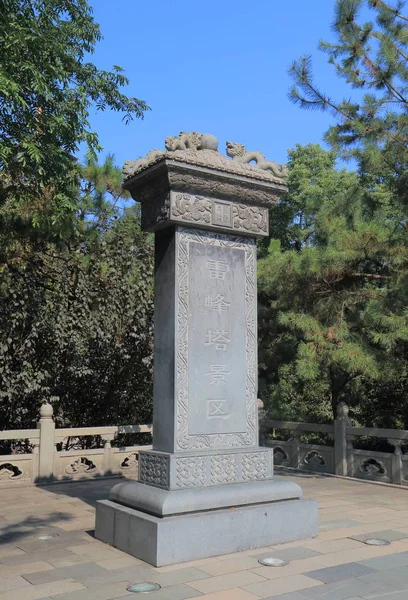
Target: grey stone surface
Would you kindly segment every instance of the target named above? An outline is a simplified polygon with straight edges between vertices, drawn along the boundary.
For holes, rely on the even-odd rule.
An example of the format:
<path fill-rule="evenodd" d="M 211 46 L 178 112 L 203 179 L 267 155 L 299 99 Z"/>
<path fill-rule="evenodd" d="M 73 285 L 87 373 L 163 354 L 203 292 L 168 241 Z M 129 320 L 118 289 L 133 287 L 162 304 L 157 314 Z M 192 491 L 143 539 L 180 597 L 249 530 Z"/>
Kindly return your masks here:
<path fill-rule="evenodd" d="M 377 572 L 373 569 L 362 565 L 358 563 L 348 563 L 346 564 L 307 572 L 308 577 L 316 579 L 325 583 L 332 583 L 340 581 L 369 575 Z"/>
<path fill-rule="evenodd" d="M 215 234 L 192 229 L 176 228 L 176 287 L 177 309 L 175 345 L 175 401 L 176 421 L 175 451 L 252 448 L 258 447 L 258 422 L 256 406 L 257 387 L 256 382 L 257 336 L 256 289 L 256 250 L 254 241 L 232 236 Z M 193 433 L 197 423 L 196 413 L 207 422 L 204 433 Z M 218 337 L 218 344 L 208 344 L 207 341 L 220 333 L 228 340 L 225 348 L 221 348 L 222 342 Z M 215 307 L 220 301 L 229 303 L 228 309 L 219 313 Z M 235 388 L 234 379 L 238 377 L 243 389 Z M 201 273 L 201 279 L 191 279 L 193 271 Z M 204 323 L 204 329 L 197 338 L 195 332 Z M 234 372 L 235 359 L 242 373 Z M 235 417 L 235 402 L 240 417 Z M 229 423 L 231 419 L 235 426 L 231 430 Z M 238 350 L 234 349 L 236 344 L 243 346 Z M 233 320 L 228 317 L 231 309 Z M 153 441 L 154 448 L 161 450 Z"/>
<path fill-rule="evenodd" d="M 307 598 L 306 597 L 303 593 L 299 592 L 291 592 L 285 594 L 274 596 L 269 596 L 271 597 L 264 599 L 267 600 L 304 600 Z"/>
<path fill-rule="evenodd" d="M 67 567 L 32 573 L 24 574 L 25 579 L 32 584 L 36 585 L 70 578 L 77 579 L 81 577 L 86 577 L 107 572 L 104 568 L 94 563 L 85 563 L 83 564 L 78 564 Z"/>
<path fill-rule="evenodd" d="M 195 451 L 191 453 L 161 453 L 157 451 L 140 451 L 139 456 L 139 481 L 151 485 L 165 489 L 177 490 L 195 487 L 217 486 L 223 483 L 246 483 L 252 481 L 261 481 L 271 479 L 273 474 L 273 450 L 266 447 L 246 450 L 206 451 Z"/>
<path fill-rule="evenodd" d="M 286 190 L 286 168 L 265 159 L 260 152 L 247 153 L 242 145 L 228 143 L 228 158 L 218 153 L 216 137 L 195 132 L 166 139 L 166 151 L 151 151 L 145 158 L 126 165 L 127 179 L 124 186 L 142 205 L 142 228 L 155 232 L 155 332 L 153 426 L 153 450 L 140 453 L 139 482 L 120 483 L 110 492 L 110 500 L 98 503 L 96 511 L 96 537 L 153 565 L 165 565 L 315 536 L 318 530 L 316 502 L 303 500 L 299 486 L 289 483 L 274 484 L 272 449 L 261 449 L 258 444 L 256 238 L 268 232 L 268 210 Z"/>
<path fill-rule="evenodd" d="M 197 568 L 193 568 L 188 568 L 180 569 L 166 573 L 154 573 L 154 581 L 163 587 L 163 588 L 188 582 L 201 580 L 202 579 L 208 579 L 210 576 Z"/>
<path fill-rule="evenodd" d="M 404 533 L 399 531 L 389 530 L 383 530 L 381 531 L 371 532 L 368 534 L 354 535 L 349 537 L 358 541 L 363 541 L 369 538 L 373 538 L 382 539 L 390 542 L 408 538 L 408 533 Z"/>
<path fill-rule="evenodd" d="M 182 224 L 188 223 L 205 228 L 220 230 L 227 233 L 241 233 L 245 235 L 249 233 L 258 236 L 266 236 L 269 232 L 269 226 L 268 211 L 266 207 L 251 206 L 244 204 L 237 204 L 233 202 L 211 198 L 205 196 L 176 192 L 170 192 L 170 202 L 166 201 L 159 212 L 150 217 L 152 221 L 156 220 L 158 226 L 167 221 Z"/>
<path fill-rule="evenodd" d="M 149 593 L 145 600 L 186 600 L 188 599 L 202 596 L 203 594 L 186 585 L 175 585 L 177 586 L 168 587 L 158 590 L 159 591 Z M 130 596 L 129 595 L 125 596 L 121 596 L 120 598 L 115 598 L 115 600 L 124 600 L 125 597 L 128 600 L 129 600 Z"/>
<path fill-rule="evenodd" d="M 396 591 L 403 589 L 408 590 L 408 570 L 405 566 L 384 571 L 377 571 L 373 573 L 359 576 L 361 580 L 371 584 L 377 584 L 385 590 Z"/>
<path fill-rule="evenodd" d="M 12 590 L 16 590 L 25 587 L 27 587 L 31 584 L 22 577 L 17 575 L 9 577 L 0 578 L 0 593 L 5 592 Z"/>
<path fill-rule="evenodd" d="M 288 561 L 300 560 L 303 559 L 310 558 L 321 555 L 321 553 L 300 546 L 298 547 L 289 548 L 283 549 L 272 549 L 261 554 L 253 556 L 258 560 L 263 558 L 269 556 L 283 560 Z"/>
<path fill-rule="evenodd" d="M 286 186 L 283 182 L 259 170 L 255 171 L 261 177 L 253 177 L 254 171 L 246 166 L 233 165 L 244 172 L 239 174 L 223 168 L 210 172 L 208 168 L 181 160 L 173 155 L 172 157 L 164 157 L 148 171 L 137 174 L 125 182 L 124 186 L 135 200 L 142 202 L 142 226 L 149 231 L 155 231 L 174 225 L 175 222 L 196 223 L 202 228 L 223 232 L 241 231 L 243 234 L 258 237 L 266 234 L 263 208 L 267 208 L 276 203 L 286 190 Z M 178 209 L 172 210 L 170 192 L 192 196 L 201 200 L 196 207 L 203 214 L 199 215 L 195 210 L 182 209 L 181 216 Z M 217 208 L 213 202 L 233 202 L 232 229 L 227 228 L 224 221 L 225 213 L 217 214 Z M 230 166 L 232 162 L 218 154 L 217 158 L 221 167 Z M 214 157 L 214 153 L 200 152 L 200 159 Z M 209 202 L 211 202 L 211 217 L 208 216 Z M 247 211 L 248 206 L 256 209 Z M 192 158 L 191 154 L 186 158 Z"/>
<path fill-rule="evenodd" d="M 88 588 L 99 587 L 122 582 L 129 582 L 136 583 L 142 581 L 152 581 L 152 577 L 154 577 L 154 570 L 148 566 L 136 565 L 138 566 L 123 568 L 124 569 L 107 570 L 102 573 L 88 576 L 78 576 L 77 580 Z"/>
<path fill-rule="evenodd" d="M 62 549 L 77 545 L 83 544 L 91 541 L 91 538 L 84 533 L 86 532 L 68 532 L 64 531 L 60 533 L 58 537 L 47 540 L 39 540 L 35 537 L 28 538 L 27 540 L 18 541 L 18 547 L 24 551 L 29 553 L 35 551 L 48 551 Z"/>
<path fill-rule="evenodd" d="M 188 323 L 188 384 L 189 406 L 187 427 L 189 436 L 211 436 L 233 434 L 247 431 L 246 380 L 246 350 L 245 311 L 246 289 L 245 283 L 246 267 L 246 254 L 254 250 L 252 240 L 248 248 L 227 236 L 223 245 L 211 244 L 214 239 L 203 233 L 197 242 L 194 235 L 187 241 L 188 251 L 188 275 L 189 279 L 188 292 L 188 309 L 191 315 L 201 315 Z M 216 301 L 221 298 L 224 305 Z"/>
<path fill-rule="evenodd" d="M 158 566 L 235 552 L 304 538 L 317 536 L 317 502 L 309 500 L 294 500 L 267 504 L 262 504 L 233 509 L 203 512 L 170 517 L 159 518 L 116 504 L 114 513 L 115 523 L 113 545 L 118 548 L 151 564 Z"/>
<path fill-rule="evenodd" d="M 365 593 L 369 593 L 373 591 L 373 586 L 357 578 L 353 578 L 326 584 L 328 585 L 303 590 L 302 593 L 307 600 L 349 600 L 350 598 L 357 597 Z M 308 572 L 306 576 L 310 576 Z"/>
<path fill-rule="evenodd" d="M 55 549 L 42 551 L 38 549 L 35 553 L 35 560 L 40 561 L 49 562 L 50 559 L 54 560 L 60 558 L 71 558 L 76 555 L 70 551 L 63 548 L 64 549 Z M 0 560 L 1 564 L 9 567 L 27 564 L 28 563 L 33 562 L 33 558 L 31 554 L 23 554 L 25 555 L 11 556 L 2 556 Z"/>
<path fill-rule="evenodd" d="M 320 531 L 326 531 L 341 528 L 356 527 L 362 524 L 360 522 L 349 519 L 343 519 L 341 520 L 337 520 L 326 522 L 321 522 L 319 527 Z"/>
<path fill-rule="evenodd" d="M 369 595 L 361 596 L 357 599 L 350 599 L 353 600 L 361 600 L 361 598 L 365 599 L 380 600 L 407 600 L 407 589 L 405 588 L 404 590 L 389 592 L 384 590 L 380 591 L 378 590 L 373 592 Z"/>
<path fill-rule="evenodd" d="M 379 571 L 394 569 L 400 567 L 408 566 L 408 552 L 401 552 L 396 554 L 381 556 L 361 561 L 358 563 L 363 565 Z"/>
<path fill-rule="evenodd" d="M 245 483 L 220 486 L 212 488 L 195 488 L 176 491 L 161 490 L 138 482 L 122 482 L 113 487 L 109 496 L 111 501 L 158 516 L 166 516 L 207 510 L 277 502 L 302 498 L 302 489 L 293 482 L 269 480 L 252 483 Z M 112 503 L 107 504 L 98 502 L 97 509 L 97 538 L 108 542 L 112 537 L 112 525 L 108 524 L 109 515 L 104 514 L 114 508 Z"/>
<path fill-rule="evenodd" d="M 188 163 L 194 165 L 208 167 L 218 170 L 243 175 L 257 179 L 275 181 L 282 184 L 288 175 L 286 166 L 277 164 L 272 161 L 267 161 L 262 153 L 258 151 L 247 152 L 242 144 L 226 141 L 226 153 L 232 160 L 218 153 L 218 142 L 215 136 L 196 132 L 188 133 L 183 132 L 177 137 L 167 137 L 165 141 L 166 150 L 151 150 L 145 158 L 140 158 L 135 161 L 126 161 L 123 170 L 128 177 L 134 176 L 158 162 L 167 159 Z"/>
<path fill-rule="evenodd" d="M 130 581 L 123 581 L 125 582 L 115 583 L 97 587 L 92 589 L 84 589 L 73 592 L 61 594 L 53 595 L 53 600 L 113 600 L 119 596 L 123 596 L 125 593 L 127 599 L 132 598 L 132 595 L 125 590 Z"/>

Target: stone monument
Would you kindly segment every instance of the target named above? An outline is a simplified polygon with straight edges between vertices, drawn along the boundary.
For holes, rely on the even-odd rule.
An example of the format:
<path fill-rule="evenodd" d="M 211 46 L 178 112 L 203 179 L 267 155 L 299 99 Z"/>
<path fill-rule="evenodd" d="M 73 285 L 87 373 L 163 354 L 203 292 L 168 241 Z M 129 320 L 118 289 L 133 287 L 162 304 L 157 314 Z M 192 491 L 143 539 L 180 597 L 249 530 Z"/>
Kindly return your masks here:
<path fill-rule="evenodd" d="M 219 153 L 217 139 L 210 134 L 183 133 L 165 140 L 166 151 L 153 150 L 144 158 L 125 163 L 125 187 L 142 206 L 142 227 L 155 234 L 155 338 L 153 426 L 153 449 L 139 454 L 139 481 L 119 483 L 111 489 L 109 500 L 98 502 L 96 514 L 96 537 L 155 566 L 169 564 L 285 542 L 317 535 L 317 502 L 303 499 L 301 488 L 294 483 L 273 479 L 273 450 L 258 445 L 257 370 L 256 238 L 268 235 L 268 209 L 286 190 L 285 179 L 287 175 L 285 167 L 266 160 L 260 152 L 246 152 L 243 145 L 227 142 L 227 157 Z"/>

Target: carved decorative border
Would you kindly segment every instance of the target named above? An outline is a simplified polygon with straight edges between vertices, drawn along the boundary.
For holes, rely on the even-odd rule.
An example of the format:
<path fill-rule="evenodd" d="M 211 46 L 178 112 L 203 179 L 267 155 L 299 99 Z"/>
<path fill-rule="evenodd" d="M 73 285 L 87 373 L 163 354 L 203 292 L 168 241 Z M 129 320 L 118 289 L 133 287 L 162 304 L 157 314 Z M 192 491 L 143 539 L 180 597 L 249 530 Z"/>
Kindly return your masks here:
<path fill-rule="evenodd" d="M 177 228 L 176 235 L 176 242 L 178 281 L 177 302 L 176 345 L 176 415 L 177 422 L 176 451 L 209 448 L 214 449 L 248 447 L 257 445 L 257 433 L 256 420 L 257 401 L 256 397 L 257 389 L 256 381 L 257 367 L 257 325 L 256 302 L 256 254 L 255 241 L 251 239 L 184 228 Z M 201 243 L 207 245 L 241 249 L 245 251 L 245 321 L 246 369 L 246 399 L 247 425 L 245 433 L 227 434 L 211 434 L 189 435 L 188 428 L 188 317 L 189 293 L 189 242 Z"/>

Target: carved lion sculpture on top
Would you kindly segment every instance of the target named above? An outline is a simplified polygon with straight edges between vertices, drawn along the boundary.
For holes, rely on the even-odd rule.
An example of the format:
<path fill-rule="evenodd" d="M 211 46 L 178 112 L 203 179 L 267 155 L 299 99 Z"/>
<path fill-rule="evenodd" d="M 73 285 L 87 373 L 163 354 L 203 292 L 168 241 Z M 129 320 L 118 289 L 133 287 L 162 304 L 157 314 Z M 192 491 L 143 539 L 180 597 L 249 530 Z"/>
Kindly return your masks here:
<path fill-rule="evenodd" d="M 165 142 L 165 146 L 167 151 L 185 150 L 199 150 L 201 146 L 201 142 L 202 134 L 197 132 L 193 132 L 189 133 L 185 132 L 181 132 L 178 136 L 170 137 L 172 136 L 166 137 Z"/>
<path fill-rule="evenodd" d="M 285 165 L 280 165 L 272 161 L 267 161 L 261 152 L 255 151 L 247 152 L 244 145 L 237 143 L 227 141 L 226 146 L 226 154 L 234 161 L 244 164 L 248 164 L 252 161 L 256 161 L 256 166 L 261 169 L 271 171 L 273 175 L 279 178 L 286 179 L 288 175 L 287 169 Z"/>

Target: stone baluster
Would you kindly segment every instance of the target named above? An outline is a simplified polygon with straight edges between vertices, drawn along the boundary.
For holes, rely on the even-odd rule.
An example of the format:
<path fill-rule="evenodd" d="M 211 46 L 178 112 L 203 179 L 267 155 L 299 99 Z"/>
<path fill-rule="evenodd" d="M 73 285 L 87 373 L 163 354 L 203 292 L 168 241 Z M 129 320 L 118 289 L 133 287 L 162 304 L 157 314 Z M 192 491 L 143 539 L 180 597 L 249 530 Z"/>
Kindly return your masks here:
<path fill-rule="evenodd" d="M 294 432 L 292 433 L 291 444 L 291 454 L 292 462 L 291 466 L 297 469 L 300 465 L 300 442 L 301 432 Z"/>
<path fill-rule="evenodd" d="M 55 425 L 53 417 L 53 408 L 51 404 L 47 403 L 43 403 L 40 409 L 40 420 L 37 424 L 37 428 L 40 430 L 39 445 L 38 479 L 40 482 L 52 480 L 54 476 L 54 464 L 55 442 Z"/>
<path fill-rule="evenodd" d="M 352 425 L 348 416 L 349 412 L 349 408 L 345 402 L 340 402 L 337 407 L 337 417 L 334 422 L 334 441 L 335 471 L 335 475 L 346 476 L 348 472 L 347 461 L 347 448 L 346 433 L 347 427 Z"/>
<path fill-rule="evenodd" d="M 402 457 L 403 455 L 401 447 L 405 442 L 399 439 L 387 439 L 388 443 L 394 447 L 394 452 L 392 458 L 392 482 L 398 485 L 402 485 L 403 479 L 403 466 Z"/>
<path fill-rule="evenodd" d="M 266 436 L 267 432 L 266 428 L 262 424 L 265 417 L 265 415 L 264 404 L 262 400 L 258 398 L 257 403 L 258 410 L 259 432 L 259 445 L 261 446 L 265 446 L 266 444 Z"/>
<path fill-rule="evenodd" d="M 351 435 L 346 435 L 346 450 L 347 470 L 345 474 L 346 476 L 353 477 L 354 475 L 354 451 L 353 442 L 356 438 L 355 436 Z"/>
<path fill-rule="evenodd" d="M 112 458 L 112 448 L 111 443 L 115 436 L 115 434 L 104 434 L 103 437 L 104 444 L 103 467 L 103 475 L 107 475 L 113 472 Z"/>

